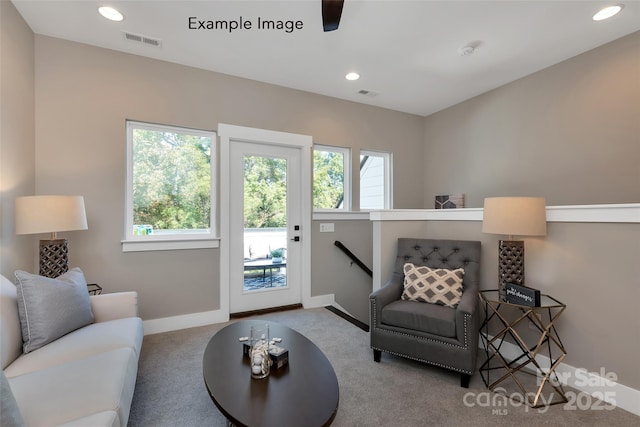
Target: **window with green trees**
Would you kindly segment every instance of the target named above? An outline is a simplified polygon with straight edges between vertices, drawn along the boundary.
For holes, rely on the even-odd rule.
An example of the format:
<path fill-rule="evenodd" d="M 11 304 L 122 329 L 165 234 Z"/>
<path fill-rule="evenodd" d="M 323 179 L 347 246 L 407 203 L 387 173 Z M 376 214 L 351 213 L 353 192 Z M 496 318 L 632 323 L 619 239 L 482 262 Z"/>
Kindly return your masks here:
<path fill-rule="evenodd" d="M 349 195 L 350 183 L 349 165 L 350 163 L 350 151 L 346 148 L 315 145 L 314 148 L 313 171 L 313 205 L 315 210 L 349 210 L 351 206 L 350 193 Z"/>
<path fill-rule="evenodd" d="M 212 227 L 212 178 L 212 153 L 215 153 L 215 134 L 211 132 L 128 121 L 127 132 L 129 154 L 128 226 L 132 236 L 165 234 L 211 233 Z"/>

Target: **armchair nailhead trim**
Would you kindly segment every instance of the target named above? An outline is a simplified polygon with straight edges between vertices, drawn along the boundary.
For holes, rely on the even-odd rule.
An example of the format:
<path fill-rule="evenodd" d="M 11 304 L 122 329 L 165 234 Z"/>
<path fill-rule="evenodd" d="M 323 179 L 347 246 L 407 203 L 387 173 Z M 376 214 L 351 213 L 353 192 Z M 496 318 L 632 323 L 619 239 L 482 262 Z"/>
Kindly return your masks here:
<path fill-rule="evenodd" d="M 387 350 L 374 347 L 370 347 L 375 350 L 382 351 L 387 353 L 406 358 L 437 366 L 451 370 L 471 375 L 475 372 L 474 371 L 470 371 L 447 365 L 442 364 L 419 358 Z"/>
<path fill-rule="evenodd" d="M 464 347 L 467 348 L 468 348 L 469 341 L 468 338 L 468 323 L 470 315 L 467 313 L 465 313 L 464 318 L 464 329 L 463 327 L 464 333 Z"/>
<path fill-rule="evenodd" d="M 451 343 L 435 339 L 422 337 L 406 333 L 379 328 L 374 326 L 374 328 L 384 333 L 389 334 L 400 335 L 413 338 L 420 340 L 433 342 L 457 348 L 464 349 L 464 350 L 468 349 L 468 341 L 467 324 L 468 314 L 465 314 L 464 327 L 464 345 L 452 344 Z"/>
<path fill-rule="evenodd" d="M 370 299 L 372 306 L 372 321 L 371 330 L 376 329 L 381 332 L 387 334 L 401 335 L 421 340 L 430 341 L 458 348 L 465 350 L 469 349 L 468 325 L 470 317 L 468 313 L 464 313 L 463 331 L 464 329 L 464 345 L 457 345 L 442 341 L 430 338 L 426 338 L 390 330 L 383 329 L 377 327 L 377 318 L 376 299 Z M 372 346 L 371 347 L 372 349 L 382 351 L 402 357 L 441 367 L 463 373 L 471 375 L 475 372 L 448 365 L 441 364 L 436 362 L 384 349 Z"/>
<path fill-rule="evenodd" d="M 376 315 L 377 311 L 376 306 L 376 301 L 375 299 L 371 299 L 373 310 L 372 315 L 373 325 L 371 325 L 371 328 L 375 328 L 377 324 Z"/>

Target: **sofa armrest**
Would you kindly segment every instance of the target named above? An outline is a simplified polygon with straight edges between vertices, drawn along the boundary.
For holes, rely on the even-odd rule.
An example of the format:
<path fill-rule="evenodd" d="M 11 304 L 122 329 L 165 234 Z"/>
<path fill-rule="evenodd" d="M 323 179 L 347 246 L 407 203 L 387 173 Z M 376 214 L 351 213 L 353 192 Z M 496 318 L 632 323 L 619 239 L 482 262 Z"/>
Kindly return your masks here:
<path fill-rule="evenodd" d="M 90 296 L 91 305 L 95 322 L 101 322 L 123 318 L 132 317 L 138 317 L 138 297 L 137 292 L 120 292 Z"/>
<path fill-rule="evenodd" d="M 384 307 L 390 303 L 397 300 L 401 297 L 404 286 L 402 276 L 395 274 L 393 276 L 384 286 L 370 294 L 370 321 L 371 327 L 379 326 L 382 318 L 381 312 Z"/>

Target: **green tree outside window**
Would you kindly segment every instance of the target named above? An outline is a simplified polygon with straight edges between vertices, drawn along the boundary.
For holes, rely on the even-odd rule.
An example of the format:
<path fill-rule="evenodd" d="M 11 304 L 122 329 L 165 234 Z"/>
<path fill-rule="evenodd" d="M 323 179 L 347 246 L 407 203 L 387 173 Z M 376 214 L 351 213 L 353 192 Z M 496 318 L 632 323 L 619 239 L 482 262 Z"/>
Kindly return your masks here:
<path fill-rule="evenodd" d="M 154 231 L 167 230 L 195 230 L 210 229 L 211 223 L 211 150 L 212 138 L 186 133 L 158 131 L 136 128 L 133 133 L 133 224 L 148 224 L 153 226 Z"/>
<path fill-rule="evenodd" d="M 314 150 L 313 196 L 313 205 L 315 209 L 333 209 L 340 208 L 343 202 L 344 192 L 344 154 L 337 152 Z"/>

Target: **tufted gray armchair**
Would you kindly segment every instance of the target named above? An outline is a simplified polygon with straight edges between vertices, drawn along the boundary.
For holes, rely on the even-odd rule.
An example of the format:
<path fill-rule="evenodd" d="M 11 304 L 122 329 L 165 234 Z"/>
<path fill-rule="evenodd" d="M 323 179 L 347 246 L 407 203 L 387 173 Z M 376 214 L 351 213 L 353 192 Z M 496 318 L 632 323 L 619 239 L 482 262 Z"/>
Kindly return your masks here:
<path fill-rule="evenodd" d="M 382 351 L 435 365 L 461 373 L 461 386 L 466 388 L 476 368 L 480 314 L 478 298 L 480 275 L 481 242 L 477 241 L 443 240 L 400 238 L 398 242 L 397 254 L 392 277 L 387 284 L 370 295 L 370 341 L 375 361 L 380 363 Z M 433 304 L 402 300 L 401 296 L 404 289 L 404 278 L 403 265 L 408 262 L 432 268 L 464 269 L 463 288 L 462 299 L 456 308 Z"/>

